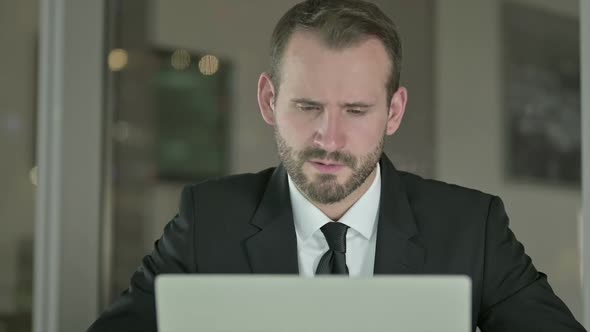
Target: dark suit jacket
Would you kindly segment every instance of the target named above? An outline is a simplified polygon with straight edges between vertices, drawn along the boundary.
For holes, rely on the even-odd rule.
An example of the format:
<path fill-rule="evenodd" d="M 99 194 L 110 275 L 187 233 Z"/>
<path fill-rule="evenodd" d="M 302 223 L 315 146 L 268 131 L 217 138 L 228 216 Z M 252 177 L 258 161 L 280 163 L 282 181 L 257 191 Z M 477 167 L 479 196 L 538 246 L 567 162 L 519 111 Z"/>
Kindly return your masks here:
<path fill-rule="evenodd" d="M 473 331 L 477 324 L 482 331 L 552 332 L 584 331 L 563 302 L 553 293 L 545 275 L 537 271 L 508 226 L 508 218 L 500 199 L 477 191 L 422 178 L 408 173 L 397 171 L 384 155 L 381 161 L 382 183 L 374 270 L 375 274 L 463 274 L 471 277 L 473 286 L 472 299 Z M 130 286 L 98 319 L 90 328 L 90 332 L 107 332 L 156 331 L 156 321 L 154 294 L 154 278 L 161 273 L 221 273 L 298 274 L 298 262 L 296 236 L 292 214 L 286 172 L 282 166 L 255 174 L 236 175 L 187 187 L 182 192 L 179 213 L 166 227 L 162 236 L 131 278 Z"/>

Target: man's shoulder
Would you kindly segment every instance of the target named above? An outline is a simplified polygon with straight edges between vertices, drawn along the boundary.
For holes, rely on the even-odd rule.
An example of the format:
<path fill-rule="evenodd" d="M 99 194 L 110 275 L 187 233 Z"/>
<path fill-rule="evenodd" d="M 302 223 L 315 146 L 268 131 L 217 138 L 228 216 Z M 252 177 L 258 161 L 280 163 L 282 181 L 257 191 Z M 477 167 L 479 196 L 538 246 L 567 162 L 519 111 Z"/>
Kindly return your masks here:
<path fill-rule="evenodd" d="M 256 173 L 248 173 L 225 176 L 211 179 L 198 183 L 185 186 L 181 200 L 181 211 L 192 211 L 193 215 L 198 215 L 199 226 L 205 230 L 203 234 L 208 234 L 214 230 L 237 229 L 238 225 L 245 225 L 244 220 L 249 220 L 256 210 L 268 186 L 269 182 L 276 168 L 269 168 Z"/>
<path fill-rule="evenodd" d="M 432 179 L 424 178 L 422 176 L 412 173 L 403 171 L 399 171 L 400 177 L 406 189 L 415 193 L 426 192 L 437 194 L 443 194 L 447 195 L 449 194 L 467 197 L 479 197 L 483 196 L 489 199 L 492 195 L 484 192 L 478 189 L 466 187 L 458 184 L 449 183 L 444 181 Z"/>
<path fill-rule="evenodd" d="M 190 190 L 194 195 L 205 196 L 211 198 L 217 198 L 219 199 L 233 197 L 238 197 L 243 199 L 257 197 L 261 197 L 267 186 L 268 182 L 276 168 L 272 167 L 260 171 L 256 173 L 247 173 L 235 174 L 206 180 L 198 183 L 187 185 L 185 190 Z"/>
<path fill-rule="evenodd" d="M 445 210 L 456 208 L 466 209 L 471 208 L 483 208 L 487 210 L 491 201 L 495 196 L 477 189 L 467 187 L 438 180 L 424 178 L 418 175 L 412 173 L 400 171 L 399 174 L 405 190 L 411 203 L 422 207 L 427 206 L 432 209 L 438 207 Z"/>

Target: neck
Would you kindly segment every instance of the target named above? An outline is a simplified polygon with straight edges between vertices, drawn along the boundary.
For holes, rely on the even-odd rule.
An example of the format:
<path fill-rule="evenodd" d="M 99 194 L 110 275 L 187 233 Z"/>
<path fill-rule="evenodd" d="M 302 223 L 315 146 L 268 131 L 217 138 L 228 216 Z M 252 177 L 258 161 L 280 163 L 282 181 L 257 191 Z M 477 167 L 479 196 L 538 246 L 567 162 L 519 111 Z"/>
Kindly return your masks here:
<path fill-rule="evenodd" d="M 363 184 L 343 200 L 339 202 L 331 204 L 320 204 L 312 201 L 312 204 L 322 211 L 322 212 L 332 220 L 337 221 L 365 194 L 368 190 L 372 184 L 376 176 L 377 166 L 370 175 L 365 180 Z"/>

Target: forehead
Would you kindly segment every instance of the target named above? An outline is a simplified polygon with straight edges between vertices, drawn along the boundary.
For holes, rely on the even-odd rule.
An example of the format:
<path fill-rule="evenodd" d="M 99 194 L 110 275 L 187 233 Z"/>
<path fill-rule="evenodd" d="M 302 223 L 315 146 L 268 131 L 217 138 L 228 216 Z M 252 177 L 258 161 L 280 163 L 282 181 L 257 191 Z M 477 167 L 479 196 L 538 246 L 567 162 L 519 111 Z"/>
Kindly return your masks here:
<path fill-rule="evenodd" d="M 351 45 L 336 49 L 327 46 L 316 33 L 305 31 L 296 31 L 291 37 L 288 43 L 281 62 L 281 87 L 294 90 L 301 94 L 316 94 L 338 98 L 343 96 L 354 97 L 378 97 L 386 92 L 386 86 L 391 70 L 391 62 L 382 42 L 377 37 L 369 37 Z M 351 96 L 351 94 L 359 94 L 359 96 Z"/>

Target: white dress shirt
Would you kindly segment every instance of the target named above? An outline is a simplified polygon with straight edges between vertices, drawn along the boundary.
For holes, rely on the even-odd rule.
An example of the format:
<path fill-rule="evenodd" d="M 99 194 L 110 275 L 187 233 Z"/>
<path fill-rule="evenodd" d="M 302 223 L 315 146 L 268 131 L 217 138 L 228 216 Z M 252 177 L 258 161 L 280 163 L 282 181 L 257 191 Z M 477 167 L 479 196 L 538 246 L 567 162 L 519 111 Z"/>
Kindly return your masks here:
<path fill-rule="evenodd" d="M 350 227 L 347 232 L 346 239 L 346 263 L 351 277 L 362 277 L 373 276 L 376 244 L 377 223 L 381 188 L 380 168 L 377 164 L 376 177 L 367 191 L 338 221 Z M 320 228 L 328 222 L 333 222 L 324 213 L 306 199 L 297 188 L 289 175 L 288 179 L 290 195 L 297 238 L 299 274 L 308 278 L 315 276 L 315 271 L 322 256 L 329 248 L 325 238 Z"/>

